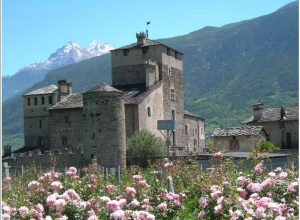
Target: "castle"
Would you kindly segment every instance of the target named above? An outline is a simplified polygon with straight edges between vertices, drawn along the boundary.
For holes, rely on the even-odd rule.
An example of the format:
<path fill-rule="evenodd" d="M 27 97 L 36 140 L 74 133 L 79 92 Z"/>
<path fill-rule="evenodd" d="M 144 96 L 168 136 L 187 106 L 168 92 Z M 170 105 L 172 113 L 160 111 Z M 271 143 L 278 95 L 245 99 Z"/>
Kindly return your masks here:
<path fill-rule="evenodd" d="M 24 101 L 24 130 L 25 142 L 24 151 L 31 151 L 38 148 L 41 152 L 47 151 L 60 152 L 65 149 L 72 153 L 79 151 L 81 152 L 82 161 L 89 161 L 94 157 L 104 166 L 108 167 L 126 164 L 126 140 L 132 136 L 134 132 L 145 129 L 162 138 L 161 132 L 157 130 L 157 120 L 168 120 L 172 119 L 176 121 L 176 130 L 172 132 L 171 153 L 185 155 L 192 153 L 202 152 L 205 145 L 204 119 L 184 109 L 183 76 L 183 70 L 182 53 L 157 41 L 147 39 L 145 33 L 136 33 L 136 42 L 132 44 L 111 50 L 112 76 L 112 85 L 102 83 L 83 93 L 72 94 L 72 83 L 65 80 L 58 81 L 58 86 L 50 85 L 36 90 L 23 95 Z M 62 160 L 68 161 L 66 156 Z"/>

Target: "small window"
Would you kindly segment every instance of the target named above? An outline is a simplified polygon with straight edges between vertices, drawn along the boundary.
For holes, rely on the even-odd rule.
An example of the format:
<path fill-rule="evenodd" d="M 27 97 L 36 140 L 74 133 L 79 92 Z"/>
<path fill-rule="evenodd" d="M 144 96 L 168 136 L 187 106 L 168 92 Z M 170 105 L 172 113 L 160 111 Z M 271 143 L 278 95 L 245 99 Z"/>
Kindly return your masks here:
<path fill-rule="evenodd" d="M 70 121 L 70 117 L 69 116 L 65 116 L 65 123 L 69 123 Z"/>
<path fill-rule="evenodd" d="M 149 53 L 148 52 L 148 47 L 143 47 L 143 54 Z"/>
<path fill-rule="evenodd" d="M 43 97 L 41 97 L 41 104 L 44 105 L 45 103 L 45 98 Z"/>
<path fill-rule="evenodd" d="M 179 60 L 182 60 L 182 57 L 180 53 L 176 52 L 175 53 L 175 58 Z"/>
<path fill-rule="evenodd" d="M 188 127 L 189 126 L 185 125 L 185 134 L 188 135 Z"/>
<path fill-rule="evenodd" d="M 39 123 L 39 128 L 42 128 L 42 120 L 40 118 Z"/>
<path fill-rule="evenodd" d="M 95 134 L 93 132 L 92 137 L 93 141 L 95 138 Z"/>
<path fill-rule="evenodd" d="M 203 135 L 203 128 L 201 128 L 201 135 Z"/>
<path fill-rule="evenodd" d="M 37 105 L 38 104 L 38 100 L 36 96 L 34 99 L 34 105 Z"/>
<path fill-rule="evenodd" d="M 64 146 L 68 145 L 68 142 L 67 137 L 62 137 L 62 145 Z"/>
<path fill-rule="evenodd" d="M 49 96 L 48 99 L 48 103 L 51 104 L 52 104 L 52 96 Z"/>
<path fill-rule="evenodd" d="M 151 108 L 149 106 L 147 109 L 148 117 L 151 117 Z"/>
<path fill-rule="evenodd" d="M 195 138 L 194 142 L 194 146 L 198 145 L 197 144 L 197 140 Z"/>
<path fill-rule="evenodd" d="M 175 120 L 176 118 L 175 110 L 172 110 L 172 120 Z"/>
<path fill-rule="evenodd" d="M 123 52 L 123 56 L 128 56 L 129 50 L 130 49 L 124 49 Z"/>
<path fill-rule="evenodd" d="M 167 48 L 167 55 L 171 56 L 170 55 L 170 50 L 171 49 Z"/>
<path fill-rule="evenodd" d="M 27 98 L 27 105 L 30 106 L 31 104 L 31 99 L 29 98 Z"/>
<path fill-rule="evenodd" d="M 171 89 L 171 98 L 170 96 L 171 101 L 175 101 L 175 90 L 173 89 Z"/>

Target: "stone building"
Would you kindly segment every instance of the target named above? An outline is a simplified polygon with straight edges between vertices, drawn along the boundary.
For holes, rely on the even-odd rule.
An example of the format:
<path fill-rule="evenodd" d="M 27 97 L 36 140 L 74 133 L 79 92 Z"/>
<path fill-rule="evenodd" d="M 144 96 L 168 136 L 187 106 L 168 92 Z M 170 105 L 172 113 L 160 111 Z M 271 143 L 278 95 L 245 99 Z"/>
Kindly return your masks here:
<path fill-rule="evenodd" d="M 262 126 L 247 126 L 247 127 L 240 128 L 242 127 L 226 128 L 216 128 L 213 133 L 212 136 L 213 140 L 216 145 L 220 150 L 233 152 L 236 151 L 245 152 L 249 152 L 258 144 L 262 141 L 267 139 L 267 135 L 266 132 Z"/>
<path fill-rule="evenodd" d="M 243 123 L 253 126 L 263 126 L 268 136 L 268 140 L 282 149 L 299 149 L 299 111 L 298 107 L 290 107 L 268 108 L 263 108 L 263 103 L 259 103 L 252 105 L 253 115 Z"/>
<path fill-rule="evenodd" d="M 176 129 L 172 135 L 172 145 L 171 149 L 173 154 L 185 154 L 201 152 L 205 146 L 204 119 L 194 114 L 184 110 L 183 73 L 182 53 L 159 42 L 147 39 L 144 33 L 136 33 L 137 42 L 111 51 L 112 71 L 112 85 L 101 83 L 87 92 L 75 94 L 72 93 L 72 83 L 65 80 L 58 81 L 58 86 L 50 85 L 31 92 L 24 95 L 24 121 L 25 149 L 57 150 L 66 149 L 73 153 L 77 149 L 82 149 L 85 160 L 96 158 L 105 166 L 112 166 L 118 164 L 124 165 L 126 160 L 126 140 L 132 136 L 134 132 L 146 129 L 158 136 L 163 137 L 157 129 L 157 120 L 176 120 Z"/>

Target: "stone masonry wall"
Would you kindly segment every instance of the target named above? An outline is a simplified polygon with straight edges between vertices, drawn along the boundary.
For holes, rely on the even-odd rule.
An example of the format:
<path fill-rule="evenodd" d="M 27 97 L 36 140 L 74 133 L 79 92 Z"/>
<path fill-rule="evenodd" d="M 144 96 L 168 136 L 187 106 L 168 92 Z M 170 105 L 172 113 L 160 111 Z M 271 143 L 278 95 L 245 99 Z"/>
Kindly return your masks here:
<path fill-rule="evenodd" d="M 52 110 L 50 112 L 50 122 L 49 137 L 50 149 L 65 148 L 70 148 L 68 149 L 77 148 L 83 148 L 82 123 L 82 113 L 83 111 L 81 107 L 76 109 L 72 109 Z"/>
<path fill-rule="evenodd" d="M 100 160 L 105 167 L 120 165 L 123 166 L 126 164 L 126 148 L 125 117 L 124 102 L 122 93 L 116 92 L 92 92 L 92 93 L 83 93 L 83 101 L 84 105 L 83 110 L 83 143 L 85 148 L 95 148 L 95 154 L 93 156 Z"/>

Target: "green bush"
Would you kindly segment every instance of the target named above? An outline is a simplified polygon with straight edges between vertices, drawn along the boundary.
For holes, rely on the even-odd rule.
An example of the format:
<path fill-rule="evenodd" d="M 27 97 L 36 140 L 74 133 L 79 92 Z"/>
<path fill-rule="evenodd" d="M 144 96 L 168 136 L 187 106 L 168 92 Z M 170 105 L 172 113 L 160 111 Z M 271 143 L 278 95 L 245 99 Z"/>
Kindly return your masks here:
<path fill-rule="evenodd" d="M 156 136 L 150 132 L 146 130 L 141 130 L 141 131 L 134 133 L 132 137 L 128 140 L 127 145 L 127 157 L 128 161 L 127 161 L 130 165 L 134 164 L 139 165 L 143 167 L 147 167 L 147 162 L 148 160 L 166 156 L 167 148 L 165 142 L 160 138 Z"/>

